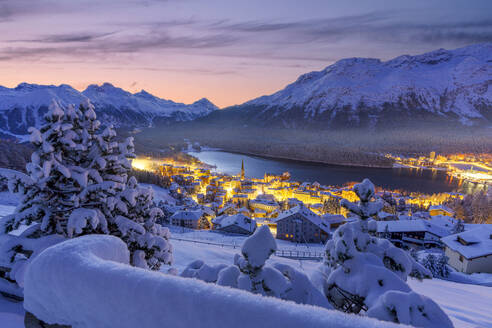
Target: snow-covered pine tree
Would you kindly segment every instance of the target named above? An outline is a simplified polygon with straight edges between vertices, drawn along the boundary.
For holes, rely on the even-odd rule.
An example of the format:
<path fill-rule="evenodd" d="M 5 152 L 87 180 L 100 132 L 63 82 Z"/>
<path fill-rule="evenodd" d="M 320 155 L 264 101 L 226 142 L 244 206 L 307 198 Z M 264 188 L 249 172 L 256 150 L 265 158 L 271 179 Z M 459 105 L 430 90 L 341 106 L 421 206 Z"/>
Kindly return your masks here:
<path fill-rule="evenodd" d="M 153 193 L 149 190 L 140 188 L 135 179 L 128 179 L 128 174 L 131 168 L 130 158 L 134 157 L 132 139 L 117 143 L 115 130 L 109 127 L 102 131 L 93 107 L 89 102 L 77 109 L 72 106 L 63 109 L 54 101 L 45 116 L 45 122 L 40 129 L 30 128 L 30 139 L 35 148 L 27 168 L 29 176 L 22 181 L 18 175 L 13 175 L 9 182 L 12 191 L 21 193 L 23 197 L 14 214 L 0 219 L 0 235 L 5 235 L 23 225 L 33 225 L 18 237 L 8 236 L 8 242 L 2 243 L 0 258 L 7 263 L 7 274 L 3 275 L 12 284 L 22 284 L 23 271 L 27 262 L 43 249 L 63 239 L 91 233 L 107 233 L 120 237 L 127 243 L 132 255 L 132 265 L 158 270 L 162 263 L 170 263 L 172 259 L 172 248 L 169 242 L 169 230 L 155 223 L 156 218 L 163 212 L 153 206 Z M 23 292 L 15 289 L 8 289 L 18 295 Z"/>
<path fill-rule="evenodd" d="M 372 202 L 374 195 L 374 185 L 366 178 L 362 183 L 356 184 L 353 188 L 360 200 L 357 204 L 344 200 L 341 204 L 360 219 L 356 221 L 348 223 L 339 227 L 335 232 L 333 237 L 326 245 L 326 267 L 325 272 L 329 274 L 323 285 L 326 297 L 335 308 L 346 312 L 357 313 L 363 311 L 368 315 L 384 320 L 413 325 L 452 327 L 451 322 L 437 304 L 425 297 L 413 293 L 406 283 L 406 279 L 412 272 L 417 271 L 422 276 L 429 276 L 428 272 L 414 260 L 408 253 L 396 247 L 387 240 L 373 237 L 368 233 L 376 230 L 376 222 L 370 219 L 383 207 L 380 201 Z M 397 292 L 400 298 L 392 296 Z M 413 315 L 407 315 L 409 311 Z"/>
<path fill-rule="evenodd" d="M 458 218 L 457 220 L 456 218 L 456 223 L 455 223 L 451 232 L 453 233 L 451 234 L 455 234 L 463 232 L 465 229 L 464 225 L 463 220 Z"/>
<path fill-rule="evenodd" d="M 158 270 L 162 264 L 170 264 L 172 260 L 172 247 L 169 242 L 170 231 L 155 222 L 164 214 L 158 207 L 154 207 L 152 188 L 141 188 L 134 177 L 129 177 L 131 170 L 131 159 L 135 158 L 133 141 L 131 137 L 118 143 L 116 132 L 112 126 L 108 126 L 101 131 L 92 104 L 88 103 L 80 107 L 81 116 L 80 125 L 88 140 L 92 140 L 87 156 L 90 162 L 89 167 L 89 175 L 94 177 L 95 183 L 82 192 L 82 203 L 84 207 L 101 211 L 107 219 L 107 227 L 108 233 L 122 238 L 127 244 L 130 251 L 132 264 L 139 267 Z"/>
<path fill-rule="evenodd" d="M 447 278 L 449 275 L 450 271 L 447 264 L 449 259 L 446 255 L 442 254 L 438 256 L 436 264 L 437 265 L 438 273 L 439 277 L 443 278 Z"/>
<path fill-rule="evenodd" d="M 210 223 L 205 215 L 202 215 L 199 220 L 198 223 L 198 229 L 210 229 Z"/>
<path fill-rule="evenodd" d="M 383 233 L 381 236 L 381 238 L 387 239 L 387 240 L 391 239 L 391 232 L 390 234 L 388 225 L 386 225 Z"/>
<path fill-rule="evenodd" d="M 437 271 L 436 256 L 432 253 L 425 256 L 422 261 L 422 265 L 430 272 L 431 272 L 432 276 L 437 276 L 436 273 Z"/>
<path fill-rule="evenodd" d="M 444 254 L 435 255 L 431 253 L 424 257 L 421 264 L 431 272 L 433 277 L 440 278 L 444 278 L 449 276 L 450 271 L 447 265 L 448 259 Z"/>
<path fill-rule="evenodd" d="M 12 175 L 9 181 L 10 190 L 21 195 L 21 200 L 14 214 L 5 217 L 0 220 L 0 234 L 6 242 L 2 243 L 0 255 L 9 272 L 3 276 L 10 284 L 10 291 L 14 290 L 16 296 L 22 296 L 22 289 L 23 273 L 28 262 L 46 247 L 62 240 L 66 234 L 69 216 L 73 210 L 79 207 L 80 178 L 78 167 L 72 162 L 67 160 L 67 155 L 83 151 L 85 147 L 73 129 L 74 125 L 74 118 L 71 111 L 64 111 L 57 103 L 53 101 L 44 117 L 45 122 L 40 129 L 30 128 L 30 140 L 36 149 L 31 156 L 31 162 L 26 165 L 28 176 L 19 180 L 20 174 Z M 7 235 L 13 230 L 17 229 L 22 225 L 32 225 L 26 230 L 19 236 Z M 98 226 L 100 221 L 97 216 L 90 219 L 89 227 L 94 228 Z"/>
<path fill-rule="evenodd" d="M 416 248 L 411 248 L 409 251 L 410 256 L 417 262 L 419 262 L 419 257 L 418 252 Z"/>
<path fill-rule="evenodd" d="M 66 228 L 66 216 L 69 211 L 78 206 L 77 193 L 78 193 L 77 182 L 64 159 L 67 153 L 78 151 L 82 146 L 78 141 L 72 129 L 73 127 L 69 118 L 56 102 L 52 102 L 45 116 L 46 123 L 40 129 L 30 128 L 30 141 L 36 148 L 31 157 L 31 161 L 27 166 L 28 173 L 33 183 L 27 186 L 24 191 L 24 196 L 14 214 L 2 220 L 2 232 L 7 233 L 18 228 L 22 224 L 39 223 L 40 230 L 45 234 L 57 233 L 62 234 Z"/>

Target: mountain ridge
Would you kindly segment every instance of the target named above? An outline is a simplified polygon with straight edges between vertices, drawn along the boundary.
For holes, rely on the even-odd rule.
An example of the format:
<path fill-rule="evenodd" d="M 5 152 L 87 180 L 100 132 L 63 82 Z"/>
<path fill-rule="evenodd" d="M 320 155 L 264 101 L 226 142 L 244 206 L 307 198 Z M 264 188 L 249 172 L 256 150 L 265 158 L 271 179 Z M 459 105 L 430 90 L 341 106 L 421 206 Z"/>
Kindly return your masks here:
<path fill-rule="evenodd" d="M 67 84 L 53 85 L 47 85 L 31 84 L 23 82 L 12 88 L 0 86 L 0 135 L 16 137 L 26 135 L 28 127 L 33 125 L 37 126 L 41 125 L 42 117 L 53 99 L 63 106 L 73 104 L 77 106 L 89 99 L 94 105 L 99 118 L 104 123 L 131 127 L 152 125 L 157 122 L 159 124 L 192 120 L 219 109 L 205 97 L 191 104 L 184 104 L 157 97 L 143 90 L 134 94 L 107 82 L 100 85 L 94 84 L 89 85 L 85 90 L 79 91 Z"/>
<path fill-rule="evenodd" d="M 342 59 L 320 71 L 309 72 L 298 77 L 297 80 L 271 95 L 265 95 L 209 115 L 201 120 L 225 119 L 229 116 L 246 124 L 278 125 L 291 128 L 300 126 L 339 127 L 372 127 L 397 123 L 398 119 L 426 121 L 447 121 L 465 125 L 482 124 L 491 124 L 492 118 L 492 43 L 482 43 L 452 50 L 439 49 L 415 56 L 404 55 L 385 61 L 373 58 L 350 58 Z"/>

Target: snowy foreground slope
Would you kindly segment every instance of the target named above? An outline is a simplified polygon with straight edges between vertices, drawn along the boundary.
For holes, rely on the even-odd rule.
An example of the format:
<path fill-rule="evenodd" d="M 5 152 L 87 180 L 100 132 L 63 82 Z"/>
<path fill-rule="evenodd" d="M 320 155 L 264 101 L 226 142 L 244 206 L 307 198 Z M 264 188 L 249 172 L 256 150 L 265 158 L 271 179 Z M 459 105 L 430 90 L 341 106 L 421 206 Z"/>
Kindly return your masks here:
<path fill-rule="evenodd" d="M 408 282 L 411 288 L 416 292 L 431 298 L 440 305 L 446 314 L 450 317 L 455 327 L 471 328 L 478 327 L 485 327 L 492 328 L 492 313 L 489 309 L 492 302 L 492 287 L 487 287 L 475 285 L 457 283 L 438 279 L 426 280 L 421 282 L 415 279 L 410 279 Z M 210 265 L 227 264 L 232 262 L 235 254 L 239 253 L 239 249 L 224 248 L 208 245 L 172 240 L 174 248 L 174 254 L 176 261 L 174 265 L 180 272 L 191 262 L 199 259 L 205 261 Z M 293 260 L 277 257 L 273 257 L 269 263 L 282 263 L 290 265 L 311 275 L 318 270 L 319 263 L 310 261 L 301 261 Z M 174 237 L 180 237 L 175 232 Z"/>
<path fill-rule="evenodd" d="M 492 43 L 484 43 L 453 50 L 441 49 L 415 56 L 405 55 L 386 61 L 370 58 L 349 58 L 341 60 L 323 70 L 304 74 L 286 88 L 268 96 L 260 97 L 226 111 L 214 113 L 215 116 L 243 112 L 245 118 L 255 118 L 257 122 L 282 123 L 288 126 L 302 125 L 302 122 L 314 124 L 319 123 L 337 125 L 355 125 L 387 123 L 393 122 L 403 115 L 416 119 L 421 118 L 445 119 L 469 124 L 475 122 L 490 124 L 492 120 L 492 91 L 490 87 L 492 72 Z"/>
<path fill-rule="evenodd" d="M 52 100 L 56 100 L 62 106 L 73 104 L 77 106 L 89 99 L 95 105 L 98 118 L 104 123 L 112 123 L 118 126 L 147 126 L 155 122 L 182 121 L 192 120 L 210 113 L 218 108 L 205 98 L 188 105 L 158 98 L 143 90 L 134 94 L 107 83 L 100 85 L 91 85 L 81 93 L 65 83 L 59 86 L 22 83 L 14 88 L 7 88 L 0 86 L 0 133 L 8 135 L 25 135 L 29 126 L 39 126 L 43 116 Z"/>
<path fill-rule="evenodd" d="M 197 280 L 177 277 L 149 271 L 129 266 L 129 253 L 124 243 L 118 238 L 105 235 L 88 235 L 61 243 L 46 250 L 31 263 L 26 274 L 24 307 L 45 322 L 67 324 L 77 327 L 160 327 L 164 325 L 170 327 L 214 327 L 218 328 L 243 327 L 270 327 L 279 325 L 285 327 L 398 327 L 397 325 L 367 318 L 279 300 L 274 298 L 263 297 L 235 289 L 208 284 Z"/>
<path fill-rule="evenodd" d="M 489 310 L 489 306 L 492 302 L 492 288 L 451 282 L 435 279 L 422 282 L 413 279 L 408 282 L 412 289 L 435 300 L 449 316 L 457 328 L 462 327 L 466 328 L 479 327 L 492 327 L 492 314 Z M 174 250 L 176 261 L 175 266 L 180 272 L 191 262 L 198 259 L 204 260 L 210 265 L 231 263 L 238 249 L 226 248 L 173 240 Z M 12 303 L 0 297 L 0 317 L 1 327 L 12 328 L 19 328 L 24 327 L 23 322 L 24 311 L 21 303 Z M 316 271 L 319 263 L 308 261 L 298 261 L 274 257 L 270 263 L 285 263 L 310 273 Z"/>

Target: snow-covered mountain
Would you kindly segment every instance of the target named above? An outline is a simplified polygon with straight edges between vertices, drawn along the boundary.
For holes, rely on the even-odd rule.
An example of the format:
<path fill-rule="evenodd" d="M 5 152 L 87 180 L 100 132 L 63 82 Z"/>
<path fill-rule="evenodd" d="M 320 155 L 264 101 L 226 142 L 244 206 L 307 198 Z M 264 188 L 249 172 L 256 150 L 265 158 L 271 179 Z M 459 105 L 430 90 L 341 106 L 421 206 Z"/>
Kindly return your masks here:
<path fill-rule="evenodd" d="M 34 125 L 39 126 L 43 116 L 52 100 L 57 100 L 63 107 L 72 104 L 77 105 L 89 99 L 95 105 L 98 118 L 105 124 L 111 123 L 117 126 L 147 126 L 156 123 L 164 123 L 193 120 L 198 117 L 204 116 L 218 109 L 214 104 L 204 98 L 192 104 L 182 104 L 156 97 L 143 90 L 134 94 L 107 83 L 100 85 L 90 85 L 81 93 L 70 86 L 63 84 L 58 86 L 21 83 L 16 88 L 7 88 L 0 86 L 0 134 L 17 136 L 26 134 L 28 127 Z"/>
<path fill-rule="evenodd" d="M 323 70 L 304 74 L 286 88 L 271 95 L 258 98 L 225 111 L 214 113 L 211 117 L 229 112 L 230 116 L 242 117 L 259 122 L 277 123 L 286 126 L 314 125 L 329 126 L 373 126 L 377 124 L 393 124 L 399 120 L 416 119 L 423 121 L 444 119 L 469 124 L 480 122 L 490 124 L 492 120 L 492 43 L 484 43 L 453 50 L 441 49 L 415 56 L 404 55 L 388 61 L 368 58 L 350 58 L 341 60 Z M 239 115 L 238 111 L 244 112 Z"/>

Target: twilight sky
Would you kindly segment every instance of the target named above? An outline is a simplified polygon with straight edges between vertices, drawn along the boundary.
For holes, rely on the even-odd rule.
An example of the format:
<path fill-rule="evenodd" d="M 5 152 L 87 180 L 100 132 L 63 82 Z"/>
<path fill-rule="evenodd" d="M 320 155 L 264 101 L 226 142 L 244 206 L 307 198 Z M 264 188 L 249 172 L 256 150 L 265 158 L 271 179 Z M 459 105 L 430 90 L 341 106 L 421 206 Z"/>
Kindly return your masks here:
<path fill-rule="evenodd" d="M 347 57 L 372 57 L 388 59 L 404 54 L 416 54 L 442 47 L 450 49 L 481 42 L 492 42 L 492 0 L 416 0 L 412 1 L 382 0 L 247 0 L 13 0 L 0 0 L 0 85 L 12 87 L 21 82 L 52 84 L 67 83 L 80 90 L 93 83 L 110 82 L 131 92 L 145 90 L 163 98 L 189 103 L 205 96 L 220 107 L 236 104 L 279 90 L 302 74 L 314 70 L 320 70 L 339 59 Z"/>

